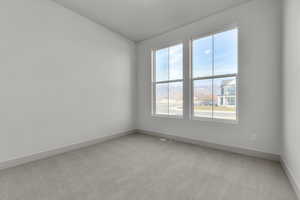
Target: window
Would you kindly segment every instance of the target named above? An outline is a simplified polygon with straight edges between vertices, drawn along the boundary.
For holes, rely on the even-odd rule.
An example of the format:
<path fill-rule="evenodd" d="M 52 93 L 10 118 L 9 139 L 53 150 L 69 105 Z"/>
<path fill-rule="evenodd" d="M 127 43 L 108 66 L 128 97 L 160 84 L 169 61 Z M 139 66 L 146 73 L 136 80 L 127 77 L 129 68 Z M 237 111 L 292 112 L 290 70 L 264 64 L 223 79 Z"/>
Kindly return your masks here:
<path fill-rule="evenodd" d="M 179 44 L 165 48 L 153 51 L 153 63 L 152 88 L 153 94 L 152 105 L 153 107 L 152 111 L 154 115 L 179 116 L 183 116 L 183 44 Z"/>
<path fill-rule="evenodd" d="M 156 49 L 152 51 L 152 115 L 159 116 L 186 118 L 196 119 L 203 118 L 218 121 L 236 121 L 237 117 L 238 91 L 237 92 L 238 70 L 238 28 L 234 28 L 226 31 L 208 35 L 206 36 L 163 48 Z M 184 65 L 182 60 L 189 60 L 189 65 Z M 187 45 L 190 44 L 189 48 L 183 48 Z M 190 100 L 184 103 L 185 98 Z M 189 55 L 190 59 L 184 58 Z"/>
<path fill-rule="evenodd" d="M 238 61 L 238 29 L 234 29 L 227 31 L 192 40 L 192 84 L 192 116 L 195 117 L 217 119 L 236 120 L 237 98 L 237 87 Z"/>

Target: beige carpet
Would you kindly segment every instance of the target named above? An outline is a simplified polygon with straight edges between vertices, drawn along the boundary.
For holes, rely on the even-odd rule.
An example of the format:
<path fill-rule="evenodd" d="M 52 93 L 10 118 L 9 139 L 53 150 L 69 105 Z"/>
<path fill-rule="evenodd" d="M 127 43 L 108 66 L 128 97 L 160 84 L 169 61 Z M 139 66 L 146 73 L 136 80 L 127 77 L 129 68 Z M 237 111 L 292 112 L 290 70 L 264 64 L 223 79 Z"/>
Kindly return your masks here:
<path fill-rule="evenodd" d="M 142 135 L 130 135 L 107 142 L 57 156 L 13 168 L 0 171 L 0 200 L 7 200 L 296 200 L 295 195 L 279 163 L 265 160 L 248 157 L 176 142 L 162 142 L 158 138 Z"/>

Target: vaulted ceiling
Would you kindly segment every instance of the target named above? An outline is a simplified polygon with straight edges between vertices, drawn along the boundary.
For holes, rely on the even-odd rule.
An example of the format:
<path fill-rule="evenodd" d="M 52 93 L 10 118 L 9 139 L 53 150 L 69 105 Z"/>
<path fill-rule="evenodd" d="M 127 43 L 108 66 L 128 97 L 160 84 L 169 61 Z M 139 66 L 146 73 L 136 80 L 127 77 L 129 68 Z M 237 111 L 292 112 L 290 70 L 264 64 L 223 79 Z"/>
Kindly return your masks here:
<path fill-rule="evenodd" d="M 200 19 L 225 9 L 230 8 L 249 1 L 250 0 L 53 0 L 56 2 L 98 23 L 107 27 L 112 30 L 121 34 L 131 40 L 135 41 L 139 41 L 147 39 L 165 32 L 193 22 Z"/>

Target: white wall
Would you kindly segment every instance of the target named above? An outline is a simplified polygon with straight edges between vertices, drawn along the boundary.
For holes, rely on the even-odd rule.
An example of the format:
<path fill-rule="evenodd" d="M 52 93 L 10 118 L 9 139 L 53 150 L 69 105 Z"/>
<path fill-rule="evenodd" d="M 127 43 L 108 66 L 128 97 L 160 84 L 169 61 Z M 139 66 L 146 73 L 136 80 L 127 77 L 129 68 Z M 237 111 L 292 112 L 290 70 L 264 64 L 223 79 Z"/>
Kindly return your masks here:
<path fill-rule="evenodd" d="M 284 34 L 283 40 L 284 44 L 283 65 L 283 72 L 284 76 L 283 81 L 284 118 L 283 147 L 282 155 L 284 160 L 286 164 L 290 169 L 298 185 L 298 189 L 300 193 L 300 114 L 300 90 L 299 86 L 300 74 L 300 9 L 300 0 L 285 0 L 284 11 Z"/>
<path fill-rule="evenodd" d="M 126 39 L 48 0 L 3 0 L 0 6 L 0 24 L 1 28 L 0 43 L 0 162 L 77 143 L 128 130 L 133 128 L 133 120 L 135 92 L 135 45 Z"/>
<path fill-rule="evenodd" d="M 137 48 L 138 54 L 137 62 L 138 72 L 138 128 L 143 130 L 154 131 L 219 144 L 256 150 L 268 153 L 279 154 L 280 150 L 281 118 L 281 78 L 280 74 L 281 52 L 281 0 L 255 0 L 250 2 L 215 15 L 206 18 L 202 20 L 156 37 L 139 43 Z M 238 125 L 176 119 L 156 118 L 151 117 L 150 88 L 150 49 L 167 44 L 173 41 L 188 40 L 191 36 L 210 32 L 230 24 L 238 24 L 240 31 L 240 83 L 239 88 L 240 120 Z"/>

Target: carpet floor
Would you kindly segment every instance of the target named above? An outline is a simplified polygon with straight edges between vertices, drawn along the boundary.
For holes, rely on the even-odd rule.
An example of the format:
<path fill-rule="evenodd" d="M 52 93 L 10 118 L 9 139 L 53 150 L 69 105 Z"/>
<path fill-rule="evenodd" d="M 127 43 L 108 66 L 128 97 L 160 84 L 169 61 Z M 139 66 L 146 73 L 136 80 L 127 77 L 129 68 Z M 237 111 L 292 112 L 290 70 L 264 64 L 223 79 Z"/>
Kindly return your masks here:
<path fill-rule="evenodd" d="M 160 141 L 157 137 L 133 134 L 85 148 L 12 168 L 0 171 L 0 200 L 7 200 L 296 200 L 296 197 L 288 180 L 279 163 L 275 162 L 201 147 L 172 141 Z"/>

